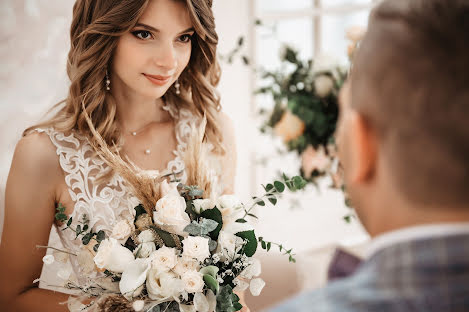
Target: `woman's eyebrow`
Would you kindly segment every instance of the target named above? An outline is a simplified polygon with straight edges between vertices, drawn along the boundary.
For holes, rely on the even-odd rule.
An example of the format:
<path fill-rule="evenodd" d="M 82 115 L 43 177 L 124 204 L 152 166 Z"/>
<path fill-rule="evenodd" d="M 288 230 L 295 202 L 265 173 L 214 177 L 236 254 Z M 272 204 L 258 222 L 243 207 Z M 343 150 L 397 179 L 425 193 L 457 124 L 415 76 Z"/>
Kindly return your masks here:
<path fill-rule="evenodd" d="M 141 23 L 138 23 L 137 22 L 136 27 L 141 27 L 154 32 L 159 32 L 161 31 L 149 25 Z M 179 33 L 180 34 L 186 33 L 189 32 L 194 31 L 196 30 L 192 27 L 189 28 Z"/>

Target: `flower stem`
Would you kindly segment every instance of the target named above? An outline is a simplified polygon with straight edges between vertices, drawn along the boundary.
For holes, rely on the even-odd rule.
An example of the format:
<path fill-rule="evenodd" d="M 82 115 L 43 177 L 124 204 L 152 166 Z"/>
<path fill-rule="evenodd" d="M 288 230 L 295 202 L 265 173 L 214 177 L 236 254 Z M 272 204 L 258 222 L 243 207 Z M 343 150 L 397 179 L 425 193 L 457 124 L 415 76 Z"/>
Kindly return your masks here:
<path fill-rule="evenodd" d="M 51 249 L 61 252 L 65 253 L 70 255 L 77 256 L 77 255 L 71 252 L 63 250 L 50 246 L 44 246 L 36 245 L 36 248 L 42 248 Z"/>

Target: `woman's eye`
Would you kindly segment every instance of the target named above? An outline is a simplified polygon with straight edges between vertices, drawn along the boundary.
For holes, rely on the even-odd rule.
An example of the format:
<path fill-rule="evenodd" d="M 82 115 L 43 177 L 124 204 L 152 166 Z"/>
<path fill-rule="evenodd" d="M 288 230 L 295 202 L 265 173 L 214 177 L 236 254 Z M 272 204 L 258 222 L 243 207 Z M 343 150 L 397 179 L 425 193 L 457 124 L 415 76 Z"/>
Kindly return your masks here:
<path fill-rule="evenodd" d="M 185 35 L 181 35 L 179 38 L 179 41 L 185 43 L 189 42 L 191 40 L 192 36 L 193 35 L 187 34 L 183 34 Z"/>
<path fill-rule="evenodd" d="M 140 30 L 132 32 L 133 35 L 138 38 L 144 40 L 150 39 L 151 37 L 151 33 L 149 31 L 143 30 Z"/>

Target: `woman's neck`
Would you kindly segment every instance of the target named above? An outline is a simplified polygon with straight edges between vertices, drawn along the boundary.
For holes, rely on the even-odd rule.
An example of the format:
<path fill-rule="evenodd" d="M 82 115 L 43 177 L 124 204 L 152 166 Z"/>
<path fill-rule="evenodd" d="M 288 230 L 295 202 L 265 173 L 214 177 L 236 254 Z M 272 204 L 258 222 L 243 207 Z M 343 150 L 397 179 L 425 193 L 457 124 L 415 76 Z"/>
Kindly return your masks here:
<path fill-rule="evenodd" d="M 141 96 L 134 94 L 126 94 L 117 90 L 112 90 L 112 96 L 116 102 L 117 108 L 117 117 L 123 132 L 129 132 L 137 131 L 145 127 L 151 123 L 162 123 L 170 121 L 171 117 L 168 112 L 163 109 L 164 103 L 163 98 L 154 99 Z"/>

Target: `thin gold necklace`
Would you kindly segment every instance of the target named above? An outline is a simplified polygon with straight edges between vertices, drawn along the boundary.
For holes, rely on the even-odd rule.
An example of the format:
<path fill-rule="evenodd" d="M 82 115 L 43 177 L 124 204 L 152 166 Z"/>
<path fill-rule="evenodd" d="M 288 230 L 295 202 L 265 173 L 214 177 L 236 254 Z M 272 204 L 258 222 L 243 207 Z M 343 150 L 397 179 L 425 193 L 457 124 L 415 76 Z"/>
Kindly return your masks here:
<path fill-rule="evenodd" d="M 128 134 L 133 136 L 135 137 L 141 133 L 148 127 L 155 122 L 151 122 L 139 129 L 134 131 L 127 132 Z M 149 148 L 144 149 L 144 155 L 150 155 L 151 153 L 151 149 Z"/>

